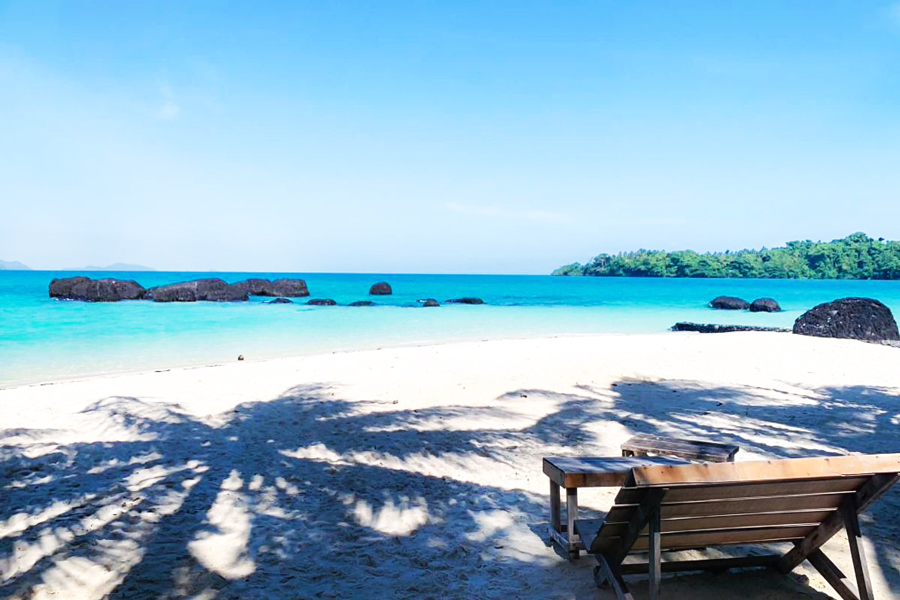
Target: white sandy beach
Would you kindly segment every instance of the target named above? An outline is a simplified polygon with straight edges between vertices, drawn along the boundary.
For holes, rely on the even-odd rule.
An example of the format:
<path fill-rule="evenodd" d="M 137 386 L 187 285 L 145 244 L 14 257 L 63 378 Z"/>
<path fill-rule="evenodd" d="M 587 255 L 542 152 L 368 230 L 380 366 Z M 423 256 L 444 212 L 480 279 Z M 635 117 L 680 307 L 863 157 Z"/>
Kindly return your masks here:
<path fill-rule="evenodd" d="M 482 342 L 335 354 L 143 373 L 0 390 L 0 597 L 39 599 L 122 598 L 613 598 L 612 592 L 595 588 L 590 557 L 569 564 L 548 545 L 548 483 L 540 468 L 543 455 L 619 455 L 619 445 L 633 434 L 646 432 L 730 440 L 742 446 L 736 459 L 900 452 L 900 349 L 845 340 L 810 338 L 778 333 L 690 334 L 662 333 Z M 724 599 L 838 598 L 824 580 L 805 564 L 789 577 L 762 571 L 665 577 L 662 592 L 667 599 Z M 862 524 L 877 598 L 900 598 L 900 489 L 894 489 L 864 515 Z M 598 515 L 611 504 L 615 489 L 582 491 L 583 513 Z M 846 573 L 853 569 L 841 534 L 825 550 Z M 638 598 L 646 598 L 647 586 L 639 575 L 632 588 Z"/>

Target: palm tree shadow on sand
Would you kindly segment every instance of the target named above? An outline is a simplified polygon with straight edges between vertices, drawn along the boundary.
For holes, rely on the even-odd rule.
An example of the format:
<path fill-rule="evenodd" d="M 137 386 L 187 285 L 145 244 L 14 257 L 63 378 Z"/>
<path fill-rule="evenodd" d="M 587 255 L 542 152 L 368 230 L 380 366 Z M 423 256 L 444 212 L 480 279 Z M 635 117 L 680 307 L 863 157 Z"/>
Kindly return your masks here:
<path fill-rule="evenodd" d="M 188 415 L 180 407 L 128 397 L 107 398 L 87 408 L 94 422 L 129 434 L 116 441 L 51 445 L 55 431 L 2 431 L 0 439 L 15 439 L 18 445 L 0 446 L 0 528 L 0 597 L 31 597 L 51 588 L 60 597 L 83 597 L 86 589 L 110 598 L 132 598 L 493 597 L 535 597 L 558 591 L 558 597 L 595 598 L 609 594 L 594 588 L 588 559 L 568 564 L 546 549 L 547 496 L 485 484 L 491 477 L 465 477 L 489 469 L 533 469 L 540 478 L 540 455 L 595 450 L 584 427 L 597 419 L 626 420 L 633 431 L 658 430 L 661 422 L 679 422 L 680 412 L 643 414 L 637 396 L 622 385 L 612 402 L 598 402 L 596 391 L 585 389 L 583 395 L 529 389 L 528 393 L 553 396 L 559 409 L 544 419 L 522 427 L 444 427 L 456 418 L 515 421 L 509 404 L 525 395 L 521 389 L 507 393 L 491 408 L 453 407 L 401 410 L 384 402 L 346 401 L 335 397 L 336 388 L 324 385 L 298 386 L 272 401 L 240 405 L 230 414 L 202 420 Z M 666 583 L 674 598 L 691 596 L 691 586 L 742 585 L 740 573 L 732 580 L 688 575 Z M 802 582 L 780 583 L 774 583 L 783 598 L 820 597 Z M 896 558 L 890 552 L 876 557 L 884 569 Z M 709 398 L 727 396 L 727 390 L 705 390 Z M 693 403 L 709 402 L 699 391 Z M 682 382 L 680 393 L 687 393 L 691 382 Z M 758 414 L 776 424 L 784 419 Z M 459 476 L 447 476 L 448 464 Z"/>

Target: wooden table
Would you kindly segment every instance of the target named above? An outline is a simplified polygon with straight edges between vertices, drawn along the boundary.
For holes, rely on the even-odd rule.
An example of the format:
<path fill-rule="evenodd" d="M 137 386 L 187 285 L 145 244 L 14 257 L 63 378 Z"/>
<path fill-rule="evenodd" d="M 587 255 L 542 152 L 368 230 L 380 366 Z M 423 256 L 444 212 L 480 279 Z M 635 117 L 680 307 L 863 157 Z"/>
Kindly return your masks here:
<path fill-rule="evenodd" d="M 550 478 L 550 501 L 551 518 L 550 535 L 572 559 L 576 559 L 585 546 L 575 531 L 574 524 L 578 514 L 577 490 L 582 487 L 621 487 L 630 471 L 634 467 L 657 465 L 680 465 L 689 462 L 679 458 L 655 456 L 657 457 L 547 457 L 543 459 L 543 472 Z M 561 487 L 566 489 L 566 523 L 562 524 L 561 511 Z"/>
<path fill-rule="evenodd" d="M 645 456 L 649 454 L 661 456 L 673 456 L 703 462 L 733 462 L 735 454 L 739 449 L 738 445 L 724 443 L 666 437 L 650 434 L 639 434 L 621 445 L 622 457 Z"/>

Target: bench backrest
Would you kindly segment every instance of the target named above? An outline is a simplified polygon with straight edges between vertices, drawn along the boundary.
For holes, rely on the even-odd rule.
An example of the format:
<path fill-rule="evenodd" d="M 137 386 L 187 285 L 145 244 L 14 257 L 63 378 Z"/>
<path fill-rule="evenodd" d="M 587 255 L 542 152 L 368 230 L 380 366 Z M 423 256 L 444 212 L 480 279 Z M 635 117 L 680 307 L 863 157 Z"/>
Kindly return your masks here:
<path fill-rule="evenodd" d="M 641 551 L 648 549 L 646 526 L 635 538 L 635 524 L 647 510 L 659 510 L 661 518 L 661 549 L 668 550 L 720 545 L 770 542 L 803 539 L 834 513 L 849 497 L 860 510 L 872 500 L 870 487 L 881 493 L 900 477 L 900 454 L 804 458 L 747 462 L 638 467 L 632 470 L 591 545 L 591 552 L 618 552 Z M 635 540 L 629 548 L 621 548 L 625 540 Z"/>

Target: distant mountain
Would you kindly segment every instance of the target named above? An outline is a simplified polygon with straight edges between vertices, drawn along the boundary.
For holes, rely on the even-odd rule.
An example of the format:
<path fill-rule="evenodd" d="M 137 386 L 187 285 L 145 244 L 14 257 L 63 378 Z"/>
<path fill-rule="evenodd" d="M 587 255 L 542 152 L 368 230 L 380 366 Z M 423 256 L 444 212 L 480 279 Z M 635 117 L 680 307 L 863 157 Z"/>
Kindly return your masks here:
<path fill-rule="evenodd" d="M 6 261 L 0 260 L 0 270 L 32 270 L 31 268 L 18 261 Z"/>
<path fill-rule="evenodd" d="M 115 263 L 105 266 L 100 266 L 90 265 L 80 268 L 64 269 L 70 271 L 153 271 L 156 269 L 140 265 L 121 263 Z"/>

